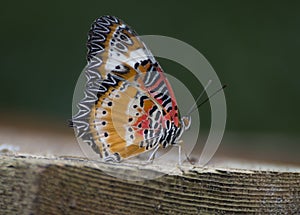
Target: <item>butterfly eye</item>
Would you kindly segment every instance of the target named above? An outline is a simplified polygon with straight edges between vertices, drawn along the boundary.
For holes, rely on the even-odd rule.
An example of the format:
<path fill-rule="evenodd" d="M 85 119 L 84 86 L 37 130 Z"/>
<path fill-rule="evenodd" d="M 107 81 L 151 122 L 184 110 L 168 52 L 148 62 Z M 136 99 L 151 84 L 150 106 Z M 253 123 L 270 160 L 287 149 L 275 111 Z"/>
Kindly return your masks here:
<path fill-rule="evenodd" d="M 188 130 L 190 128 L 191 124 L 191 118 L 189 115 L 188 117 L 184 116 L 183 118 L 182 116 L 182 122 L 184 126 L 184 130 Z"/>

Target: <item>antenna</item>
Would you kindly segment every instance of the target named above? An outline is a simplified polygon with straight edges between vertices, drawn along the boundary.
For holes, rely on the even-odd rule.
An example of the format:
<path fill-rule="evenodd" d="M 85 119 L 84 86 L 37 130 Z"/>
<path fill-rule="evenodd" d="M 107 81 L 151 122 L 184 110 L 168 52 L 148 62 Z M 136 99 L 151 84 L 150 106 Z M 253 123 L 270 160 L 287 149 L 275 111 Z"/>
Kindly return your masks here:
<path fill-rule="evenodd" d="M 206 90 L 212 82 L 212 80 L 209 80 L 208 82 L 201 93 L 198 97 L 195 102 L 190 109 L 186 115 L 188 116 L 193 112 L 195 107 L 196 107 L 197 103 L 203 95 Z"/>
<path fill-rule="evenodd" d="M 228 86 L 225 84 L 220 88 L 213 93 L 213 94 L 208 97 L 198 105 L 197 106 L 198 107 L 194 108 L 195 107 L 197 103 L 197 102 L 201 96 L 202 96 L 204 92 L 207 88 L 208 86 L 211 82 L 211 79 L 210 81 L 206 86 L 200 95 L 195 103 L 192 107 L 193 107 L 193 109 L 192 109 L 188 112 L 188 116 L 189 115 L 204 104 L 208 101 L 209 101 L 209 99 L 216 95 L 216 94 L 222 90 Z"/>

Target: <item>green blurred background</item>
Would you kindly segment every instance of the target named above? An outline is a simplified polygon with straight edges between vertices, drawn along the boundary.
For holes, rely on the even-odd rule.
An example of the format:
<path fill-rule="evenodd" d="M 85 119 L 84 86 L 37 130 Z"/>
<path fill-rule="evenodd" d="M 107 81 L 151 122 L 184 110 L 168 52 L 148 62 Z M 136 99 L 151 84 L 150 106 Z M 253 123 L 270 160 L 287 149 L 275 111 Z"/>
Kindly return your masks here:
<path fill-rule="evenodd" d="M 20 113 L 26 115 L 34 115 L 41 119 L 53 118 L 59 123 L 65 123 L 67 119 L 71 117 L 73 91 L 78 77 L 86 63 L 85 57 L 87 33 L 92 22 L 97 17 L 108 14 L 117 16 L 122 19 L 136 30 L 140 34 L 164 35 L 176 38 L 186 42 L 198 49 L 208 60 L 214 68 L 222 82 L 230 86 L 225 92 L 228 106 L 227 132 L 239 132 L 278 133 L 288 136 L 298 136 L 300 128 L 299 117 L 300 102 L 299 95 L 300 74 L 299 69 L 300 31 L 300 1 L 292 1 L 160 1 L 155 0 L 146 2 L 140 1 L 6 1 L 1 3 L 0 14 L 1 36 L 1 51 L 0 62 L 1 80 L 0 91 L 1 115 Z M 179 66 L 166 60 L 162 60 L 161 64 L 168 73 L 178 70 Z"/>

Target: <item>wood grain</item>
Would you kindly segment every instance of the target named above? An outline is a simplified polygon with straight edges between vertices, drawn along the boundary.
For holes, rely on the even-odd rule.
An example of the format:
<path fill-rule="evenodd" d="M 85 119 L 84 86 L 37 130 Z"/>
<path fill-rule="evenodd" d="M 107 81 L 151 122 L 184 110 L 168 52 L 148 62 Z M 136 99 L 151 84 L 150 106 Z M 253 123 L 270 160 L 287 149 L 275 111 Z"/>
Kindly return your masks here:
<path fill-rule="evenodd" d="M 232 169 L 200 168 L 185 166 L 161 177 L 151 180 L 144 180 L 134 181 L 113 177 L 99 170 L 103 168 L 113 172 L 117 171 L 120 175 L 126 177 L 130 175 L 134 177 L 137 167 L 133 165 L 119 165 L 105 164 L 95 161 L 90 161 L 78 158 L 54 158 L 13 155 L 1 155 L 0 160 L 0 214 L 244 214 L 300 214 L 300 172 L 294 171 L 265 171 Z M 164 170 L 157 171 L 154 166 L 150 168 L 145 166 L 138 169 L 146 174 L 163 174 Z M 95 163 L 99 168 L 95 167 Z"/>

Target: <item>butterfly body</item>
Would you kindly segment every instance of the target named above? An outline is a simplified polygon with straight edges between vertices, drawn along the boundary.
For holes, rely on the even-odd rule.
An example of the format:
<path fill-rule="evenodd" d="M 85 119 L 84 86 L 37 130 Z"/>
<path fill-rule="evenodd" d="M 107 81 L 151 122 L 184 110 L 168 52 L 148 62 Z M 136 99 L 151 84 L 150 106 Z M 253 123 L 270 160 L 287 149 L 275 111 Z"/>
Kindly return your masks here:
<path fill-rule="evenodd" d="M 72 119 L 77 136 L 85 142 L 89 143 L 96 152 L 106 161 L 120 161 L 160 147 L 165 148 L 171 145 L 178 144 L 180 138 L 182 134 L 190 125 L 190 118 L 186 117 L 181 118 L 174 93 L 160 66 L 151 53 L 133 30 L 127 25 L 115 17 L 111 16 L 104 16 L 97 19 L 92 25 L 87 42 L 88 52 L 87 56 L 88 64 L 85 70 L 85 74 L 87 80 L 84 92 L 85 96 L 78 104 L 79 111 Z"/>

